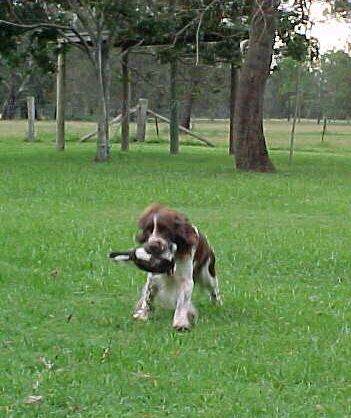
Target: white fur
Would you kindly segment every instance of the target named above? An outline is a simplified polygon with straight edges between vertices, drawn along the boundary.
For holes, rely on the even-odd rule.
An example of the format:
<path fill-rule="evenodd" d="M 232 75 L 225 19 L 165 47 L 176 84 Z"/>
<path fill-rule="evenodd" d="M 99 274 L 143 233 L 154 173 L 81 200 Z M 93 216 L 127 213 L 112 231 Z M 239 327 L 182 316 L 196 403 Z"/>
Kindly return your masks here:
<path fill-rule="evenodd" d="M 119 255 L 115 257 L 112 259 L 115 261 L 129 261 L 130 259 L 129 255 Z"/>
<path fill-rule="evenodd" d="M 195 316 L 195 309 L 192 304 L 191 300 L 194 283 L 193 278 L 193 261 L 196 249 L 194 247 L 189 255 L 176 261 L 176 268 L 174 276 L 177 288 L 177 295 L 176 308 L 173 319 L 173 327 L 177 329 L 190 329 L 191 325 L 190 318 Z"/>
<path fill-rule="evenodd" d="M 146 283 L 144 287 L 134 313 L 133 317 L 136 319 L 146 320 L 149 316 L 150 306 L 154 296 L 156 296 L 156 300 L 164 306 L 175 308 L 173 323 L 173 327 L 177 329 L 190 329 L 191 325 L 191 320 L 195 315 L 195 309 L 191 303 L 191 299 L 194 282 L 193 281 L 193 260 L 195 252 L 195 247 L 191 254 L 176 261 L 176 269 L 173 275 L 161 274 L 148 274 Z"/>
<path fill-rule="evenodd" d="M 135 250 L 135 255 L 138 259 L 146 261 L 150 261 L 152 256 L 151 255 L 150 253 L 147 253 L 143 247 L 142 247 Z"/>

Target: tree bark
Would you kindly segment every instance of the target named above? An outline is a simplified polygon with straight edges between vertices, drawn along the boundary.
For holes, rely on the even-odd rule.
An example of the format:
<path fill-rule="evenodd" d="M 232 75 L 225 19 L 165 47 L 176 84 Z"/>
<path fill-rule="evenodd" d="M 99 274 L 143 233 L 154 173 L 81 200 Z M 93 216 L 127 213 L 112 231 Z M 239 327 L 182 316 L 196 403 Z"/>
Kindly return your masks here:
<path fill-rule="evenodd" d="M 179 154 L 179 132 L 178 111 L 177 88 L 177 60 L 173 59 L 170 64 L 170 154 Z"/>
<path fill-rule="evenodd" d="M 95 50 L 95 63 L 94 61 L 98 84 L 98 109 L 97 150 L 95 160 L 98 162 L 103 162 L 109 160 L 109 134 L 108 111 L 108 88 L 109 90 L 108 81 L 109 80 L 108 73 L 108 68 L 109 52 L 103 50 L 103 43 L 102 38 L 98 40 Z"/>
<path fill-rule="evenodd" d="M 2 119 L 5 119 L 10 120 L 15 119 L 16 115 L 17 99 L 16 89 L 15 84 L 11 82 L 10 89 L 3 107 L 2 112 Z"/>
<path fill-rule="evenodd" d="M 274 171 L 274 167 L 269 157 L 263 130 L 263 102 L 265 85 L 269 75 L 272 56 L 275 31 L 275 26 L 274 21 L 277 8 L 280 2 L 272 0 L 255 0 L 253 7 L 251 22 L 248 51 L 242 67 L 237 100 L 235 108 L 235 122 L 234 131 L 236 168 L 242 170 L 250 171 L 269 172 Z"/>
<path fill-rule="evenodd" d="M 298 66 L 296 69 L 297 73 L 296 73 L 295 94 L 295 108 L 292 126 L 290 139 L 289 146 L 289 165 L 291 165 L 293 156 L 294 148 L 295 132 L 297 116 L 298 116 L 299 103 L 300 99 L 300 84 L 301 72 L 301 68 Z"/>
<path fill-rule="evenodd" d="M 202 74 L 202 68 L 199 66 L 192 66 L 189 71 L 190 75 L 190 79 L 188 84 L 181 115 L 180 125 L 189 130 L 190 128 L 191 118 L 193 106 L 196 98 L 198 86 L 203 78 L 201 72 Z"/>
<path fill-rule="evenodd" d="M 128 60 L 129 62 L 128 56 L 128 52 L 124 51 L 122 58 L 122 115 L 122 128 L 121 151 L 129 151 L 129 129 L 130 117 L 129 113 L 130 101 L 130 78 Z"/>
<path fill-rule="evenodd" d="M 56 107 L 56 149 L 59 151 L 63 151 L 65 148 L 65 80 L 66 76 L 65 61 L 65 55 L 64 51 L 60 51 L 58 57 L 57 74 Z"/>
<path fill-rule="evenodd" d="M 235 153 L 234 150 L 234 127 L 235 107 L 236 101 L 237 91 L 239 80 L 239 74 L 240 70 L 236 67 L 234 63 L 231 63 L 230 78 L 230 122 L 229 145 L 229 154 L 232 155 Z"/>
<path fill-rule="evenodd" d="M 4 103 L 2 109 L 2 119 L 6 119 L 10 120 L 15 118 L 19 110 L 20 117 L 23 117 L 24 109 L 18 109 L 17 107 L 18 101 L 21 97 L 26 88 L 28 83 L 30 79 L 30 74 L 24 75 L 25 74 L 19 75 L 17 73 L 17 69 L 14 69 L 10 74 L 8 85 L 8 91 L 7 98 Z"/>
<path fill-rule="evenodd" d="M 185 97 L 184 103 L 182 111 L 180 125 L 187 129 L 190 129 L 190 125 L 191 119 L 192 109 L 194 101 L 194 84 L 190 82 L 190 85 Z"/>

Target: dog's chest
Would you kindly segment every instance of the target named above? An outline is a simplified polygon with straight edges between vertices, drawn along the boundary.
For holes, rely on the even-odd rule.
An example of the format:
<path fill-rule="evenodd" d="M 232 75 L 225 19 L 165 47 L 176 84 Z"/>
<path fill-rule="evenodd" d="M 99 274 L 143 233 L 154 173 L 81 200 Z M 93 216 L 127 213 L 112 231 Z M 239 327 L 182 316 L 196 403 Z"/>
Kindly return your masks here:
<path fill-rule="evenodd" d="M 176 279 L 174 275 L 162 275 L 164 274 L 155 276 L 155 283 L 159 290 L 156 297 L 155 302 L 163 307 L 168 308 L 173 308 L 176 306 L 177 296 L 177 283 Z"/>

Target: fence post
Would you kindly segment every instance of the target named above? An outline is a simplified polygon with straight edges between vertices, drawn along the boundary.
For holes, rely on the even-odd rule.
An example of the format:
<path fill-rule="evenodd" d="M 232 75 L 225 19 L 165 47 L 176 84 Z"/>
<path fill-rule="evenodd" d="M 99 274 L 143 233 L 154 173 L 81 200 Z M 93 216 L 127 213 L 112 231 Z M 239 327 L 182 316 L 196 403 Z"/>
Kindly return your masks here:
<path fill-rule="evenodd" d="M 136 137 L 139 142 L 143 142 L 145 141 L 146 129 L 147 113 L 148 101 L 149 100 L 140 98 L 139 101 L 137 116 L 137 133 Z"/>
<path fill-rule="evenodd" d="M 28 120 L 28 125 L 27 138 L 28 142 L 33 143 L 35 140 L 35 100 L 33 96 L 28 96 L 27 99 Z"/>
<path fill-rule="evenodd" d="M 63 50 L 61 50 L 58 56 L 57 77 L 57 86 L 56 97 L 57 101 L 56 106 L 56 149 L 59 151 L 63 151 L 65 147 L 65 55 Z"/>

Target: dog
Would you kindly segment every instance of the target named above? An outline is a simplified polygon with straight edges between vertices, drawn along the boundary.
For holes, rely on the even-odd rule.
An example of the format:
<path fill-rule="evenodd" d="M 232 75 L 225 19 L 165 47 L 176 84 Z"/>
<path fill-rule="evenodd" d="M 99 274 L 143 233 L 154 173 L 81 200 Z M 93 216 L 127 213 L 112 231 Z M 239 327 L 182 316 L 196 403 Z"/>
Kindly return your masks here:
<path fill-rule="evenodd" d="M 159 297 L 161 301 L 172 304 L 175 310 L 172 324 L 175 329 L 181 331 L 190 330 L 193 322 L 198 314 L 191 300 L 194 283 L 198 283 L 209 291 L 211 300 L 218 305 L 222 303 L 215 270 L 215 256 L 205 236 L 201 234 L 195 226 L 190 223 L 186 216 L 175 210 L 160 204 L 153 204 L 144 210 L 139 219 L 138 225 L 140 230 L 136 238 L 148 253 L 159 256 L 173 244 L 176 246 L 174 271 L 170 274 L 161 274 L 147 273 L 147 279 L 133 313 L 133 318 L 137 320 L 147 320 L 153 307 L 155 298 Z"/>

